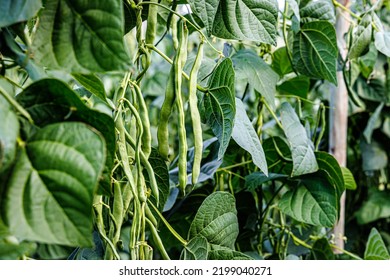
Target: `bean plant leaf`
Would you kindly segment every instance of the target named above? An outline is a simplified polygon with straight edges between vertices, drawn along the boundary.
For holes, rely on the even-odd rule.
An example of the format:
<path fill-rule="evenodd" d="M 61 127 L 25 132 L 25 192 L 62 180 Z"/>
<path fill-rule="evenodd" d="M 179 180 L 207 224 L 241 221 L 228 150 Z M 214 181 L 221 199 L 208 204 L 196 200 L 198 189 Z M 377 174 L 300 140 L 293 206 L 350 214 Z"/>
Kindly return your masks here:
<path fill-rule="evenodd" d="M 312 78 L 327 80 L 337 85 L 336 70 L 336 64 L 338 53 L 335 28 L 329 21 L 314 21 L 304 24 L 295 38 L 293 46 L 293 64 L 295 69 L 300 73 Z"/>
<path fill-rule="evenodd" d="M 317 0 L 315 1 L 301 1 L 300 10 L 301 22 L 304 23 L 315 21 L 327 21 L 332 24 L 336 24 L 336 17 L 334 8 L 333 4 L 331 0 Z"/>
<path fill-rule="evenodd" d="M 235 74 L 231 59 L 225 59 L 217 66 L 209 80 L 209 88 L 203 99 L 204 113 L 204 118 L 218 139 L 220 146 L 218 153 L 218 158 L 221 159 L 225 152 L 229 143 L 233 130 L 234 120 L 236 111 L 234 82 Z"/>
<path fill-rule="evenodd" d="M 369 13 L 364 16 L 354 32 L 353 33 L 352 43 L 351 44 L 348 55 L 350 59 L 354 59 L 360 57 L 368 48 L 371 42 L 372 34 L 372 23 L 371 25 L 372 18 L 370 14 L 371 13 Z"/>
<path fill-rule="evenodd" d="M 7 103 L 0 101 L 0 121 L 1 119 L 0 126 L 0 175 L 4 171 L 11 166 L 15 158 L 17 145 L 17 139 L 19 132 L 19 124 L 17 116 L 11 109 Z"/>
<path fill-rule="evenodd" d="M 314 152 L 314 148 L 312 142 L 308 137 L 305 129 L 302 124 L 301 124 L 297 115 L 289 103 L 286 102 L 281 105 L 281 121 L 288 141 L 291 147 L 292 158 L 293 162 L 293 168 L 291 176 L 296 176 L 309 173 L 312 173 L 318 170 L 318 166 Z"/>
<path fill-rule="evenodd" d="M 247 40 L 257 41 L 270 44 L 275 44 L 277 33 L 276 29 L 278 13 L 278 4 L 276 0 L 262 0 L 258 1 L 246 0 L 231 1 L 233 0 L 200 0 L 202 1 L 189 0 L 192 10 L 203 22 L 209 35 L 213 35 L 224 39 Z"/>
<path fill-rule="evenodd" d="M 388 57 L 390 57 L 390 32 L 384 32 L 380 31 L 375 33 L 375 45 L 378 50 L 382 53 Z"/>
<path fill-rule="evenodd" d="M 208 255 L 209 251 L 209 247 L 208 242 L 206 238 L 200 235 L 197 235 L 189 241 L 187 245 L 185 247 L 182 252 L 181 259 L 186 260 L 207 260 Z"/>
<path fill-rule="evenodd" d="M 285 4 L 287 4 L 288 2 L 289 7 L 292 11 L 294 15 L 295 16 L 297 21 L 299 22 L 301 21 L 300 16 L 299 6 L 297 1 L 295 0 L 287 0 Z"/>
<path fill-rule="evenodd" d="M 364 259 L 367 260 L 389 260 L 390 256 L 386 246 L 380 234 L 376 228 L 372 228 L 366 245 L 366 249 L 364 255 Z"/>
<path fill-rule="evenodd" d="M 347 168 L 345 167 L 341 167 L 341 169 L 343 177 L 345 189 L 351 190 L 355 190 L 357 189 L 357 185 L 353 175 L 351 171 Z"/>
<path fill-rule="evenodd" d="M 35 124 L 42 127 L 48 124 L 66 121 L 74 121 L 83 122 L 95 128 L 104 136 L 107 147 L 107 156 L 106 167 L 101 185 L 100 191 L 110 194 L 110 174 L 114 159 L 114 155 L 116 147 L 115 130 L 115 126 L 112 117 L 100 112 L 91 109 L 84 104 L 76 93 L 69 88 L 66 84 L 58 80 L 52 79 L 43 79 L 32 84 L 28 87 L 20 94 L 16 98 L 19 103 L 29 112 L 33 119 Z"/>
<path fill-rule="evenodd" d="M 299 221 L 309 224 L 318 226 L 331 227 L 335 224 L 338 216 L 338 212 L 337 208 L 338 202 L 338 197 L 334 188 L 323 178 L 316 176 L 307 176 L 302 180 L 301 180 L 299 185 L 291 190 L 284 194 L 279 202 L 279 206 L 281 211 Z"/>
<path fill-rule="evenodd" d="M 250 50 L 241 50 L 232 56 L 236 78 L 241 80 L 246 79 L 254 88 L 258 92 L 262 95 L 270 106 L 275 110 L 275 88 L 279 78 L 278 76 L 268 64 L 254 52 Z"/>
<path fill-rule="evenodd" d="M 366 200 L 356 214 L 356 217 L 359 224 L 367 224 L 381 219 L 390 217 L 390 194 L 386 192 L 380 191 L 376 191 L 369 195 L 367 202 Z"/>
<path fill-rule="evenodd" d="M 235 198 L 230 193 L 224 192 L 215 192 L 208 196 L 203 202 L 198 210 L 189 230 L 188 239 L 192 239 L 192 238 L 200 235 L 206 238 L 209 244 L 220 245 L 234 250 L 234 244 L 239 232 L 238 226 L 237 213 L 235 206 Z"/>
<path fill-rule="evenodd" d="M 21 239 L 40 242 L 48 244 L 59 244 L 71 246 L 92 246 L 92 205 L 94 193 L 105 162 L 105 149 L 104 138 L 89 126 L 81 123 L 68 122 L 49 125 L 41 129 L 28 142 L 25 148 L 21 150 L 18 160 L 7 184 L 3 201 L 2 201 L 5 220 L 12 234 Z"/>
<path fill-rule="evenodd" d="M 272 55 L 273 56 L 272 63 L 272 69 L 282 77 L 286 74 L 293 72 L 293 69 L 290 60 L 288 56 L 287 49 L 286 47 L 281 47 L 274 51 Z"/>
<path fill-rule="evenodd" d="M 1 8 L 0 11 L 0 28 L 8 26 L 16 23 L 25 21 L 35 16 L 42 7 L 42 0 L 2 0 L 0 3 Z"/>
<path fill-rule="evenodd" d="M 304 76 L 297 76 L 283 82 L 283 83 L 277 86 L 277 90 L 282 94 L 291 95 L 295 95 L 306 99 L 310 88 L 310 80 L 308 77 Z"/>
<path fill-rule="evenodd" d="M 39 64 L 50 69 L 58 69 L 82 73 L 101 72 L 126 69 L 127 64 L 130 59 L 125 49 L 123 40 L 124 32 L 124 25 L 122 0 L 106 1 L 87 1 L 81 0 L 67 1 L 53 0 L 45 2 L 45 7 L 40 16 L 39 24 L 35 38 L 32 47 L 34 58 Z"/>
<path fill-rule="evenodd" d="M 258 136 L 250 120 L 247 115 L 244 105 L 240 99 L 236 98 L 236 116 L 233 129 L 232 137 L 236 142 L 240 146 L 245 150 L 251 154 L 253 162 L 265 175 L 268 175 L 268 171 L 267 164 L 264 152 Z"/>
<path fill-rule="evenodd" d="M 100 99 L 105 103 L 107 103 L 105 90 L 102 81 L 94 74 L 77 74 L 75 73 L 71 75 L 77 80 L 77 82 L 91 93 Z"/>
<path fill-rule="evenodd" d="M 320 171 L 325 174 L 325 176 L 328 181 L 334 188 L 339 198 L 341 198 L 341 196 L 345 189 L 345 186 L 343 174 L 342 170 L 336 159 L 330 154 L 325 152 L 315 152 L 316 158 L 319 168 Z"/>
<path fill-rule="evenodd" d="M 251 257 L 241 252 L 233 250 L 230 248 L 222 246 L 214 245 L 213 245 L 208 255 L 208 260 L 254 260 Z"/>
<path fill-rule="evenodd" d="M 372 139 L 372 134 L 374 130 L 380 126 L 380 124 L 378 124 L 378 120 L 380 120 L 380 114 L 384 106 L 384 105 L 383 101 L 375 110 L 373 114 L 370 117 L 367 124 L 366 128 L 364 129 L 363 136 L 364 136 L 367 143 L 370 144 Z"/>

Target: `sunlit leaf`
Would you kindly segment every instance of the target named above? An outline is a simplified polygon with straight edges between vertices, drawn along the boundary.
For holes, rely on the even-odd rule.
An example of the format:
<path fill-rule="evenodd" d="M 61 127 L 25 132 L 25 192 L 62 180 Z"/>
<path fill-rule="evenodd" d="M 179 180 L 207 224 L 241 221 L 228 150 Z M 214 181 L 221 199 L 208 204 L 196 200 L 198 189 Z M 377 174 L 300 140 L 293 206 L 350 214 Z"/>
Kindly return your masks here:
<path fill-rule="evenodd" d="M 314 153 L 314 149 L 313 145 L 311 141 L 308 137 L 306 133 L 305 129 L 302 124 L 301 124 L 297 115 L 293 109 L 290 104 L 285 102 L 281 107 L 281 121 L 288 141 L 291 147 L 292 158 L 293 162 L 293 167 L 292 176 L 296 176 L 309 173 L 312 173 L 318 170 L 318 165 Z"/>
<path fill-rule="evenodd" d="M 336 64 L 338 53 L 335 28 L 329 21 L 314 21 L 313 22 L 309 22 L 302 26 L 294 41 L 293 54 L 293 64 L 295 69 L 300 73 L 312 78 L 327 80 L 337 85 L 336 70 Z"/>
<path fill-rule="evenodd" d="M 66 70 L 70 72 L 79 72 L 83 73 L 113 71 L 114 70 L 125 70 L 130 59 L 125 49 L 123 40 L 124 32 L 124 25 L 122 1 L 118 0 L 108 1 L 89 1 L 81 0 L 67 1 L 53 0 L 45 2 L 45 7 L 40 16 L 38 28 L 33 43 L 32 49 L 34 56 L 34 60 L 41 65 L 48 68 Z"/>
<path fill-rule="evenodd" d="M 85 124 L 69 122 L 49 125 L 38 131 L 21 152 L 7 185 L 4 197 L 2 202 L 5 220 L 12 234 L 21 239 L 40 242 L 48 244 L 59 244 L 73 246 L 92 246 L 92 203 L 94 194 L 105 163 L 105 149 L 104 138 Z"/>

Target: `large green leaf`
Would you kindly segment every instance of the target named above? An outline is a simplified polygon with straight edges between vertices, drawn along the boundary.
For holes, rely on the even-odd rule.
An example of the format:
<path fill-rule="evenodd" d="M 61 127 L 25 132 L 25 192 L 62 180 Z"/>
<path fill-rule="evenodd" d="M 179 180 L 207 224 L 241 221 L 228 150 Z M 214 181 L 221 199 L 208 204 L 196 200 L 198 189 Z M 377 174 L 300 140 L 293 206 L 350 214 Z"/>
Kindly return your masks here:
<path fill-rule="evenodd" d="M 388 57 L 390 57 L 390 32 L 384 32 L 380 31 L 375 33 L 375 45 L 377 49 Z"/>
<path fill-rule="evenodd" d="M 258 136 L 252 124 L 247 115 L 244 105 L 240 99 L 236 98 L 236 116 L 233 129 L 232 137 L 238 145 L 251 154 L 253 162 L 265 175 L 268 175 L 268 171 L 267 164 L 264 152 Z"/>
<path fill-rule="evenodd" d="M 300 1 L 300 10 L 301 22 L 304 23 L 315 21 L 327 21 L 331 23 L 331 24 L 335 24 L 336 20 L 335 10 L 333 4 L 331 0 L 318 0 L 314 1 Z"/>
<path fill-rule="evenodd" d="M 109 174 L 114 160 L 114 155 L 116 147 L 115 130 L 114 120 L 109 116 L 103 113 L 91 109 L 84 104 L 74 91 L 73 91 L 64 83 L 58 80 L 52 79 L 44 79 L 36 82 L 25 89 L 22 93 L 17 96 L 17 100 L 31 115 L 36 125 L 43 127 L 48 124 L 66 121 L 80 121 L 90 125 L 99 131 L 104 136 L 107 147 L 107 155 L 106 168 L 103 182 L 107 182 L 103 186 L 102 191 L 109 192 L 107 184 L 110 184 Z"/>
<path fill-rule="evenodd" d="M 291 190 L 284 194 L 279 202 L 280 209 L 286 214 L 291 216 L 298 221 L 318 226 L 331 227 L 335 224 L 338 216 L 338 212 L 337 208 L 338 202 L 338 197 L 334 188 L 327 181 L 320 177 L 311 175 L 313 176 L 307 176 L 301 180 L 299 185 Z"/>
<path fill-rule="evenodd" d="M 38 131 L 21 151 L 12 174 L 7 184 L 4 197 L 2 202 L 5 220 L 12 234 L 19 238 L 49 244 L 59 244 L 73 246 L 92 246 L 92 203 L 94 194 L 105 163 L 105 146 L 103 138 L 86 124 L 69 122 L 49 125 Z"/>
<path fill-rule="evenodd" d="M 0 0 L 0 28 L 14 24 L 20 22 L 25 21 L 35 16 L 42 6 L 42 0 Z"/>
<path fill-rule="evenodd" d="M 84 73 L 112 71 L 115 70 L 124 70 L 130 60 L 129 56 L 126 52 L 123 41 L 124 29 L 123 9 L 121 0 L 105 1 L 95 1 L 77 0 L 69 1 L 51 0 L 45 2 L 45 8 L 41 13 L 37 32 L 32 47 L 35 60 L 41 65 L 50 69 L 59 69 L 66 70 L 70 72 L 80 72 Z"/>
<path fill-rule="evenodd" d="M 269 105 L 274 109 L 275 107 L 275 88 L 279 78 L 278 76 L 268 64 L 254 52 L 250 50 L 241 50 L 232 56 L 232 58 L 237 79 L 241 80 L 246 79 L 253 87 L 253 88 L 263 96 Z"/>
<path fill-rule="evenodd" d="M 300 73 L 312 78 L 323 79 L 327 80 L 337 85 L 336 70 L 336 64 L 338 53 L 335 28 L 329 21 L 313 21 L 313 22 L 309 22 L 302 26 L 294 41 L 293 52 L 293 64 L 295 69 Z"/>
<path fill-rule="evenodd" d="M 372 228 L 366 245 L 366 249 L 364 255 L 364 259 L 367 260 L 389 260 L 390 256 L 385 244 L 380 234 L 379 233 L 376 228 Z"/>
<path fill-rule="evenodd" d="M 198 210 L 189 230 L 188 239 L 192 239 L 192 238 L 200 235 L 206 238 L 209 244 L 220 245 L 234 250 L 234 244 L 239 232 L 238 226 L 237 213 L 235 206 L 235 198 L 230 193 L 224 192 L 215 192 L 208 196 L 203 202 Z"/>
<path fill-rule="evenodd" d="M 197 235 L 189 241 L 187 245 L 185 247 L 182 252 L 181 259 L 188 260 L 207 260 L 207 258 L 209 251 L 209 247 L 208 242 L 206 238 L 200 235 Z"/>
<path fill-rule="evenodd" d="M 292 176 L 296 176 L 309 173 L 312 173 L 318 170 L 318 166 L 314 152 L 314 148 L 312 142 L 308 137 L 305 129 L 301 123 L 297 115 L 289 103 L 286 102 L 281 105 L 281 121 L 288 141 L 291 147 L 292 158 L 293 162 L 293 167 Z"/>
<path fill-rule="evenodd" d="M 364 202 L 362 206 L 356 214 L 356 217 L 359 224 L 367 224 L 381 219 L 390 217 L 390 193 L 383 191 L 376 191 L 369 195 L 368 200 Z"/>
<path fill-rule="evenodd" d="M 15 113 L 11 109 L 7 103 L 0 100 L 0 161 L 0 174 L 9 167 L 13 162 L 15 158 L 16 151 L 17 145 L 17 139 L 19 132 L 19 124 L 18 119 Z"/>
<path fill-rule="evenodd" d="M 225 59 L 217 66 L 209 80 L 209 88 L 203 99 L 204 113 L 204 118 L 218 139 L 220 146 L 218 153 L 218 159 L 222 158 L 229 143 L 233 130 L 234 120 L 236 111 L 234 81 L 235 75 L 231 59 Z"/>
<path fill-rule="evenodd" d="M 276 0 L 262 0 L 258 1 L 248 0 L 203 0 L 197 1 L 193 0 L 189 0 L 192 10 L 203 22 L 209 35 L 213 34 L 218 37 L 228 39 L 257 41 L 270 44 L 275 44 L 277 33 L 276 29 L 278 13 L 278 4 Z"/>
<path fill-rule="evenodd" d="M 354 30 L 351 44 L 348 55 L 350 59 L 352 59 L 360 57 L 368 48 L 371 42 L 372 34 L 372 23 L 371 25 L 372 18 L 370 14 L 366 14 L 362 19 L 358 26 Z"/>

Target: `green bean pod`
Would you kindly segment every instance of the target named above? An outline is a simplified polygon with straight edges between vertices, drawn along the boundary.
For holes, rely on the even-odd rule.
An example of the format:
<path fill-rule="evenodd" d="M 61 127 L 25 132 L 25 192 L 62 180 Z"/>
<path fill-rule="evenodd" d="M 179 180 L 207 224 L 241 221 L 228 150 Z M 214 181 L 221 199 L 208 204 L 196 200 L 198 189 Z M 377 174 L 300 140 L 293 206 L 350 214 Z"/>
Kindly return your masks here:
<path fill-rule="evenodd" d="M 178 167 L 179 171 L 179 186 L 183 193 L 185 192 L 185 188 L 187 184 L 187 152 L 188 150 L 186 137 L 185 120 L 184 106 L 182 98 L 181 88 L 182 82 L 182 75 L 184 64 L 187 58 L 188 29 L 183 21 L 179 21 L 178 32 L 179 44 L 177 54 L 174 61 L 175 69 L 175 80 L 176 78 L 175 87 L 176 105 L 178 113 L 178 117 L 179 121 L 178 123 L 179 145 Z"/>
<path fill-rule="evenodd" d="M 153 44 L 156 36 L 157 23 L 158 7 L 157 5 L 153 4 L 154 3 L 158 4 L 158 0 L 150 0 L 147 22 L 147 27 L 145 37 L 145 43 L 148 44 Z"/>
<path fill-rule="evenodd" d="M 151 152 L 151 144 L 152 140 L 150 128 L 150 124 L 148 111 L 144 98 L 140 89 L 138 85 L 134 83 L 133 85 L 134 91 L 135 91 L 138 103 L 138 111 L 141 121 L 143 127 L 142 142 L 142 150 L 147 158 L 148 158 Z"/>
<path fill-rule="evenodd" d="M 160 154 L 167 162 L 169 159 L 169 126 L 168 128 L 169 123 L 169 119 L 171 115 L 175 98 L 174 87 L 174 83 L 175 79 L 174 77 L 175 73 L 174 70 L 175 66 L 172 66 L 168 80 L 165 93 L 165 98 L 160 111 L 158 127 L 157 129 L 158 149 Z"/>
<path fill-rule="evenodd" d="M 204 45 L 202 40 L 199 45 L 197 54 L 193 65 L 190 72 L 189 81 L 189 105 L 190 109 L 193 132 L 194 142 L 194 158 L 192 170 L 192 183 L 193 185 L 197 183 L 200 172 L 200 168 L 201 164 L 203 149 L 203 141 L 201 123 L 201 119 L 197 103 L 198 103 L 197 94 L 197 79 L 203 56 L 203 47 Z"/>

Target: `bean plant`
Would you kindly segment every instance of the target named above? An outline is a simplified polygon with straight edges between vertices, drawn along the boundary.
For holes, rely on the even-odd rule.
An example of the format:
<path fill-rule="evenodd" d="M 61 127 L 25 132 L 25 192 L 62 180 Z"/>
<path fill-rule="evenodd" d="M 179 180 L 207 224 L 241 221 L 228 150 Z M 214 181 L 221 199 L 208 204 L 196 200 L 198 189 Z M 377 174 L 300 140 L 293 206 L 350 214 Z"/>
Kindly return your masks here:
<path fill-rule="evenodd" d="M 237 0 L 115 0 L 97 1 L 75 0 L 0 0 L 0 259 L 122 259 L 141 260 L 162 259 L 207 260 L 291 259 L 388 259 L 390 203 L 388 149 L 390 134 L 390 1 L 353 1 L 346 6 L 334 0 Z M 348 167 L 341 166 L 329 151 L 329 113 L 332 109 L 331 94 L 342 83 L 346 83 L 349 100 Z M 332 230 L 340 215 L 340 199 L 345 192 L 347 197 L 345 249 L 336 246 Z M 337 34 L 335 26 L 341 13 L 351 26 L 346 34 Z M 340 39 L 347 44 L 347 57 L 339 55 Z"/>

